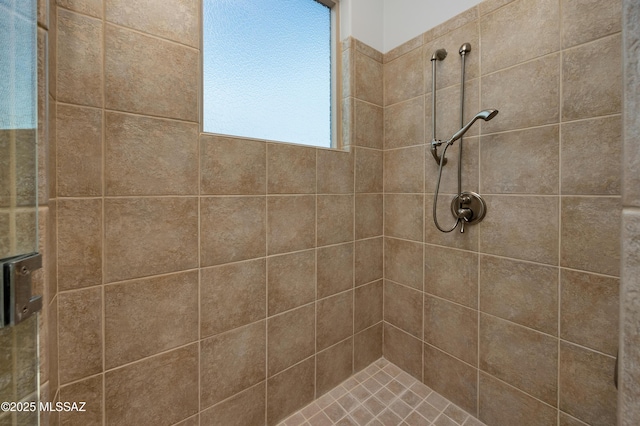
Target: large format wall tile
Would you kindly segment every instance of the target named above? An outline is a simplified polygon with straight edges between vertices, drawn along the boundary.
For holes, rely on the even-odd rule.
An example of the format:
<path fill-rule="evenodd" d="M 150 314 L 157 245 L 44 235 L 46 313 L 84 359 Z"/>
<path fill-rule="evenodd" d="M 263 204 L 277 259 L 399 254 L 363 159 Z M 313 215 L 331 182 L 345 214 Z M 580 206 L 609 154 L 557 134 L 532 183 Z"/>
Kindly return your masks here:
<path fill-rule="evenodd" d="M 477 367 L 478 347 L 478 315 L 477 311 L 434 297 L 426 296 L 424 303 L 424 341 L 472 365 Z"/>
<path fill-rule="evenodd" d="M 316 292 L 315 278 L 316 264 L 315 250 L 308 250 L 289 254 L 269 257 L 267 261 L 268 315 L 272 315 L 289 310 L 314 301 Z"/>
<path fill-rule="evenodd" d="M 351 375 L 353 370 L 353 339 L 347 339 L 317 354 L 316 361 L 316 393 L 318 397 L 337 386 Z"/>
<path fill-rule="evenodd" d="M 621 176 L 620 172 L 622 157 L 622 119 L 618 116 L 598 118 L 592 120 L 567 123 L 561 124 L 561 168 L 562 172 L 561 191 L 562 195 L 621 195 Z M 594 143 L 593 135 L 597 135 L 597 142 Z"/>
<path fill-rule="evenodd" d="M 421 338 L 423 321 L 422 296 L 421 291 L 400 285 L 390 281 L 385 281 L 384 286 L 384 320 L 389 323 L 418 338 Z"/>
<path fill-rule="evenodd" d="M 556 267 L 547 266 L 517 261 L 510 259 L 487 256 L 480 256 L 480 304 L 482 311 L 552 335 L 557 335 L 558 313 L 558 272 Z"/>
<path fill-rule="evenodd" d="M 424 96 L 419 96 L 412 99 L 385 108 L 384 115 L 384 145 L 385 149 L 424 144 L 425 133 L 424 116 Z"/>
<path fill-rule="evenodd" d="M 315 307 L 312 303 L 270 318 L 267 322 L 268 348 L 268 375 L 272 376 L 306 358 L 313 355 L 316 347 L 315 330 L 316 326 L 315 313 Z"/>
<path fill-rule="evenodd" d="M 526 63 L 491 74 L 482 77 L 481 88 L 481 109 L 496 109 L 501 112 L 492 120 L 481 125 L 483 134 L 557 123 L 560 117 L 560 54 L 552 54 Z"/>
<path fill-rule="evenodd" d="M 197 50 L 143 35 L 107 24 L 105 38 L 105 106 L 110 109 L 185 120 L 194 122 L 198 120 L 198 54 Z"/>
<path fill-rule="evenodd" d="M 621 58 L 621 35 L 614 35 L 593 42 L 587 49 L 582 46 L 564 51 L 562 59 L 562 119 L 567 121 L 611 114 L 620 113 L 622 108 L 622 71 L 620 66 Z"/>
<path fill-rule="evenodd" d="M 559 161 L 560 155 L 559 126 L 550 126 L 520 131 L 496 134 L 481 137 L 480 150 L 480 175 L 482 179 L 480 186 L 482 192 L 496 194 L 514 193 L 529 194 L 558 194 L 559 188 Z M 499 115 L 494 119 L 500 119 Z"/>
<path fill-rule="evenodd" d="M 384 65 L 384 74 L 383 81 L 385 105 L 389 105 L 421 95 L 423 90 L 424 85 L 423 80 L 424 76 L 423 67 L 423 48 L 417 48 Z"/>
<path fill-rule="evenodd" d="M 316 272 L 317 298 L 323 298 L 337 293 L 352 288 L 354 284 L 354 243 L 344 243 L 346 244 L 334 245 L 317 249 L 316 257 L 317 265 Z"/>
<path fill-rule="evenodd" d="M 425 245 L 424 254 L 424 292 L 476 309 L 478 304 L 478 257 L 477 253 L 468 252 L 430 245 Z"/>
<path fill-rule="evenodd" d="M 424 344 L 424 383 L 433 389 L 470 413 L 475 415 L 477 406 L 477 390 L 478 386 L 477 381 L 477 369 L 439 350 L 431 345 Z"/>
<path fill-rule="evenodd" d="M 312 195 L 307 196 L 269 196 L 267 203 L 267 250 L 268 254 L 274 254 L 314 248 L 316 244 L 316 197 Z"/>
<path fill-rule="evenodd" d="M 262 259 L 255 259 L 242 262 L 201 269 L 200 286 L 200 318 L 201 336 L 205 337 L 245 325 L 264 318 L 266 314 L 266 261 Z"/>
<path fill-rule="evenodd" d="M 198 382 L 198 345 L 194 344 L 131 364 L 119 369 L 113 370 L 105 374 L 106 425 L 119 425 L 128 423 L 137 424 L 151 423 L 156 424 L 178 422 L 198 412 L 198 387 L 194 384 Z M 169 411 L 166 407 L 172 407 Z"/>
<path fill-rule="evenodd" d="M 316 200 L 317 202 L 317 245 L 321 246 L 333 244 L 337 244 L 353 240 L 354 236 L 354 199 L 353 195 L 318 195 Z"/>
<path fill-rule="evenodd" d="M 198 203 L 196 198 L 142 198 L 138 199 L 105 199 L 105 240 L 104 245 L 105 267 L 105 282 L 111 282 L 198 267 L 197 255 L 198 249 Z"/>
<path fill-rule="evenodd" d="M 421 379 L 423 374 L 422 367 L 422 341 L 385 322 L 384 324 L 383 349 L 384 357 L 417 379 Z"/>
<path fill-rule="evenodd" d="M 619 197 L 603 197 L 599 198 L 587 197 L 562 197 L 561 217 L 561 266 L 618 276 L 620 268 L 620 251 L 619 236 L 621 209 L 621 202 Z"/>
<path fill-rule="evenodd" d="M 265 379 L 265 364 L 266 336 L 264 320 L 256 323 L 214 336 L 201 342 L 200 357 L 200 394 L 202 407 L 208 407 L 260 382 Z M 197 377 L 192 386 L 199 382 Z"/>
<path fill-rule="evenodd" d="M 106 0 L 106 21 L 125 26 L 164 38 L 188 45 L 194 48 L 198 48 L 198 32 L 193 30 L 199 27 L 199 2 L 195 0 L 173 0 L 164 2 L 163 7 L 159 7 L 151 0 Z"/>
<path fill-rule="evenodd" d="M 268 379 L 267 384 L 267 425 L 271 426 L 276 424 L 287 415 L 304 406 L 314 399 L 315 381 L 315 365 L 313 357 L 308 359 L 277 375 Z"/>
<path fill-rule="evenodd" d="M 81 200 L 58 200 L 57 205 L 57 281 L 59 290 L 68 290 L 102 284 L 102 224 L 102 201 L 98 199 L 85 199 Z"/>
<path fill-rule="evenodd" d="M 198 137 L 196 124 L 107 112 L 105 122 L 105 190 L 107 195 L 196 195 L 198 191 L 198 171 L 196 167 L 198 160 Z"/>
<path fill-rule="evenodd" d="M 56 137 L 57 141 L 56 152 L 56 167 L 57 197 L 77 197 L 102 196 L 102 173 L 103 155 L 102 132 L 103 118 L 102 111 L 94 108 L 86 108 L 60 104 L 57 109 Z"/>
<path fill-rule="evenodd" d="M 101 288 L 91 288 L 77 291 L 62 293 L 58 295 L 58 330 L 59 360 L 58 364 L 60 384 L 63 384 L 102 372 L 103 354 L 102 293 Z"/>
<path fill-rule="evenodd" d="M 266 142 L 212 135 L 200 134 L 200 164 L 201 184 L 200 188 L 202 194 L 229 195 L 264 195 L 266 191 Z"/>
<path fill-rule="evenodd" d="M 202 266 L 208 266 L 265 256 L 266 232 L 266 197 L 213 197 L 200 199 L 200 220 L 201 244 L 200 253 Z"/>
<path fill-rule="evenodd" d="M 193 271 L 185 273 L 175 274 L 112 285 L 105 287 L 105 364 L 107 369 L 131 362 L 173 348 L 193 342 L 198 339 L 198 273 Z M 177 321 L 167 321 L 174 317 Z"/>
<path fill-rule="evenodd" d="M 316 350 L 322 350 L 352 335 L 353 335 L 353 291 L 347 291 L 342 293 L 317 301 L 316 306 Z"/>
<path fill-rule="evenodd" d="M 200 417 L 200 421 L 204 424 L 214 426 L 227 426 L 232 424 L 247 425 L 262 425 L 265 423 L 266 391 L 266 382 L 262 382 L 208 409 L 201 412 Z"/>
<path fill-rule="evenodd" d="M 596 0 L 561 0 L 562 24 L 562 42 L 564 48 L 568 48 L 578 44 L 587 42 L 611 34 L 621 31 L 622 1 L 616 1 L 604 2 Z"/>
<path fill-rule="evenodd" d="M 61 9 L 57 13 L 57 37 L 56 58 L 57 66 L 56 97 L 57 101 L 98 107 L 102 107 L 103 97 L 103 51 L 102 46 L 103 26 L 101 21 Z"/>
<path fill-rule="evenodd" d="M 482 72 L 485 74 L 560 50 L 560 9 L 558 0 L 535 0 L 533 1 L 516 1 L 484 17 L 481 21 L 482 51 Z"/>
<path fill-rule="evenodd" d="M 422 242 L 423 238 L 424 200 L 423 194 L 387 194 L 384 198 L 384 224 L 385 228 L 384 233 L 388 236 Z"/>
<path fill-rule="evenodd" d="M 557 372 L 558 348 L 557 339 L 514 324 L 481 313 L 480 322 L 480 369 L 502 380 L 555 407 L 557 396 Z"/>
<path fill-rule="evenodd" d="M 316 193 L 316 149 L 314 148 L 283 144 L 271 143 L 267 145 L 267 164 L 268 172 L 267 189 L 268 193 L 273 194 Z"/>

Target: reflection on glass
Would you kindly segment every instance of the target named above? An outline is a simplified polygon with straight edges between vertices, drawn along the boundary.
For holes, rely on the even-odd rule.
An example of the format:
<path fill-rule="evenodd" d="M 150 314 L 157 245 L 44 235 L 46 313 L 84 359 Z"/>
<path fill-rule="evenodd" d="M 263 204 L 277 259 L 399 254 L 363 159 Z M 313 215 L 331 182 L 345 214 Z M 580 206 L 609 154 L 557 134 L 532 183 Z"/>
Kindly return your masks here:
<path fill-rule="evenodd" d="M 0 252 L 0 259 L 37 251 L 37 164 L 36 160 L 37 146 L 37 76 L 36 0 L 0 0 Z"/>

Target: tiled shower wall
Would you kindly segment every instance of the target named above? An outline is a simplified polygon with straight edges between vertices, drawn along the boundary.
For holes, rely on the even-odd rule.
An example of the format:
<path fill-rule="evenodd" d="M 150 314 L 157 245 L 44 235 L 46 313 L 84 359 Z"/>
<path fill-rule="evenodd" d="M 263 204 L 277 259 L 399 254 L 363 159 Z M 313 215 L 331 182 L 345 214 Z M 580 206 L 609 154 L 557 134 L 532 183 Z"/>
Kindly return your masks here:
<path fill-rule="evenodd" d="M 61 413 L 52 424 L 221 424 L 273 424 L 382 356 L 383 168 L 382 54 L 352 40 L 344 42 L 344 134 L 349 150 L 340 151 L 199 134 L 199 1 L 139 1 L 121 0 L 76 1 L 58 0 L 55 85 L 57 150 L 55 171 L 57 204 L 57 318 L 59 401 L 87 401 L 86 413 Z"/>
<path fill-rule="evenodd" d="M 618 337 L 621 189 L 621 2 L 586 0 L 488 0 L 384 55 L 384 233 L 385 237 L 384 328 L 384 356 L 489 425 L 611 425 L 616 423 L 616 393 L 613 376 Z M 431 54 L 438 48 L 447 48 L 449 57 L 437 64 L 437 138 L 446 140 L 459 128 L 460 60 L 458 49 L 466 41 L 473 46 L 467 58 L 465 89 L 465 123 L 482 109 L 495 108 L 501 112 L 490 122 L 476 123 L 463 141 L 463 190 L 480 192 L 488 204 L 484 222 L 449 234 L 440 233 L 433 224 L 432 208 L 438 169 L 428 149 L 431 138 Z M 452 195 L 457 189 L 457 158 L 460 142 L 448 150 L 436 215 L 444 228 L 453 223 L 450 207 Z"/>

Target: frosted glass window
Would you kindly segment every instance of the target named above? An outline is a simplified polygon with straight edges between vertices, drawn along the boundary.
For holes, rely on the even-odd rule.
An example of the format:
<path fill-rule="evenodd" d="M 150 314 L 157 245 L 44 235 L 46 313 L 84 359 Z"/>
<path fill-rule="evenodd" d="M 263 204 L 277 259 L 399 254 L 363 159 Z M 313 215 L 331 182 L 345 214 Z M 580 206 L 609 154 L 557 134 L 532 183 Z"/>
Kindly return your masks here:
<path fill-rule="evenodd" d="M 203 130 L 207 132 L 325 147 L 331 147 L 331 9 L 315 0 L 203 0 Z"/>

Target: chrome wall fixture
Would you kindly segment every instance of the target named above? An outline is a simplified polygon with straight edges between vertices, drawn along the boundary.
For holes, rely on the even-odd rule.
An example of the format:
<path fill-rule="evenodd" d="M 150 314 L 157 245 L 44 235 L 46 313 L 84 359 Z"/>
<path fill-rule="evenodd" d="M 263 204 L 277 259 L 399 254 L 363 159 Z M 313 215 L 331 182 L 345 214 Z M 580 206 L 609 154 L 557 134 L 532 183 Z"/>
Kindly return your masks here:
<path fill-rule="evenodd" d="M 462 158 L 463 136 L 479 118 L 488 121 L 498 115 L 498 110 L 492 109 L 484 110 L 475 115 L 472 120 L 464 125 L 464 93 L 465 71 L 465 57 L 471 50 L 471 43 L 464 43 L 459 50 L 461 58 L 461 85 L 460 114 L 461 128 L 449 139 L 445 142 L 436 138 L 436 63 L 445 59 L 447 55 L 446 49 L 437 49 L 431 57 L 432 67 L 432 129 L 431 154 L 439 165 L 438 174 L 433 206 L 433 217 L 434 223 L 438 230 L 445 233 L 452 232 L 460 225 L 460 233 L 464 232 L 465 224 L 474 224 L 480 222 L 486 214 L 486 203 L 479 194 L 469 191 L 462 192 Z M 437 204 L 443 168 L 447 161 L 445 155 L 448 148 L 459 139 L 458 172 L 458 189 L 457 194 L 451 201 L 451 211 L 456 221 L 451 228 L 445 229 L 440 226 L 437 219 Z M 438 154 L 437 148 L 444 144 L 442 153 Z"/>

